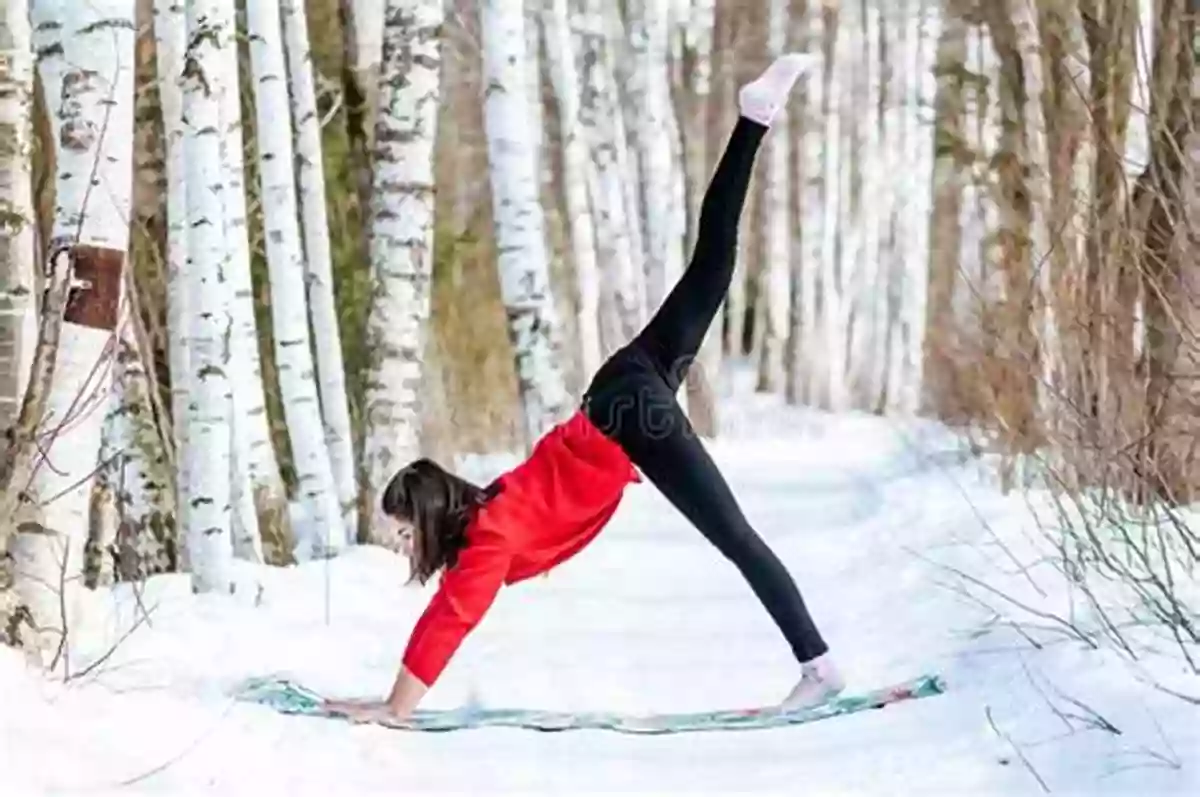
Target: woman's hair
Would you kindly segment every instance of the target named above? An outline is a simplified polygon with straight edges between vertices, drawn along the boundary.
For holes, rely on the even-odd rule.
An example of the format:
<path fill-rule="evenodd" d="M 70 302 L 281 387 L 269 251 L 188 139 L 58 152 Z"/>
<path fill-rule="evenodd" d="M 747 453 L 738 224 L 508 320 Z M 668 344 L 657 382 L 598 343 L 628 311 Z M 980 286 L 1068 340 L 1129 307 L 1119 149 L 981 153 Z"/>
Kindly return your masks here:
<path fill-rule="evenodd" d="M 412 462 L 395 475 L 384 490 L 381 500 L 381 511 L 397 520 L 409 522 L 413 528 L 413 538 L 410 579 L 425 584 L 432 575 L 443 567 L 453 567 L 460 551 L 466 544 L 465 530 L 470 520 L 472 511 L 499 492 L 497 483 L 481 488 L 447 471 L 427 457 Z"/>

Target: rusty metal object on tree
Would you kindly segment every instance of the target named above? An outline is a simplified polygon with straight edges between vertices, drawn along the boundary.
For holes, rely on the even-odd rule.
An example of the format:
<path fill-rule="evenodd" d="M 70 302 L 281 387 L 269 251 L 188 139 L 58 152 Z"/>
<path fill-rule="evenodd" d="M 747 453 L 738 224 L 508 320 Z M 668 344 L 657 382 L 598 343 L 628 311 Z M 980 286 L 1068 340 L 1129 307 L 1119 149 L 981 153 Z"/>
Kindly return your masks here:
<path fill-rule="evenodd" d="M 71 285 L 63 318 L 67 322 L 102 330 L 116 330 L 125 253 L 121 250 L 85 245 L 76 245 L 70 249 L 71 263 Z"/>

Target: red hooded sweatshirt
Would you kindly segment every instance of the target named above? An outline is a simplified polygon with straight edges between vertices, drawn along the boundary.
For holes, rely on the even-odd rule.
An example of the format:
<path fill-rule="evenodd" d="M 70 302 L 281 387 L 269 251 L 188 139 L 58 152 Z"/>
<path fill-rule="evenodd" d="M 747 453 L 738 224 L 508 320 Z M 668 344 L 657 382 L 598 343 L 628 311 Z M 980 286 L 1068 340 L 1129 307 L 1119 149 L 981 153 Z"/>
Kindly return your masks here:
<path fill-rule="evenodd" d="M 475 512 L 465 531 L 467 541 L 454 566 L 444 571 L 437 591 L 414 628 L 402 660 L 406 668 L 428 687 L 433 685 L 467 634 L 480 622 L 502 585 L 515 583 L 546 571 L 575 555 L 592 541 L 615 512 L 627 485 L 642 480 L 623 450 L 592 424 L 581 410 L 551 430 L 537 444 L 527 460 L 498 479 L 500 492 Z"/>

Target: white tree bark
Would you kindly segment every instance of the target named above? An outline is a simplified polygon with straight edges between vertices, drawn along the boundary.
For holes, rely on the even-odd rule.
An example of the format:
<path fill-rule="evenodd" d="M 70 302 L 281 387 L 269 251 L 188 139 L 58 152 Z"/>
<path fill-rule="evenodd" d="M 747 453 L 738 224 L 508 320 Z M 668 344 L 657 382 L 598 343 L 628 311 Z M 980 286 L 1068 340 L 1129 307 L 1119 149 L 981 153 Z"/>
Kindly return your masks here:
<path fill-rule="evenodd" d="M 353 68 L 364 76 L 378 76 L 383 56 L 386 0 L 342 0 L 350 3 L 353 9 L 353 30 L 355 41 Z"/>
<path fill-rule="evenodd" d="M 800 401 L 814 406 L 826 403 L 828 394 L 828 365 L 821 337 L 826 331 L 820 314 L 825 311 L 824 301 L 818 302 L 818 296 L 824 287 L 823 279 L 826 242 L 826 226 L 834 221 L 826 216 L 826 193 L 836 187 L 827 185 L 825 163 L 827 117 L 831 114 L 831 86 L 834 64 L 826 44 L 827 35 L 821 10 L 810 4 L 808 10 L 808 39 L 811 51 L 823 53 L 822 67 L 807 77 L 804 112 L 805 125 L 800 139 L 803 181 L 800 198 L 802 232 L 800 278 L 799 337 L 793 337 L 795 371 L 791 379 L 798 383 L 793 389 Z"/>
<path fill-rule="evenodd" d="M 191 481 L 185 532 L 194 592 L 232 592 L 234 588 L 231 490 L 231 412 L 233 404 L 230 365 L 229 281 L 230 259 L 225 232 L 225 207 L 230 189 L 222 144 L 221 95 L 230 89 L 220 47 L 231 39 L 226 27 L 231 20 L 221 7 L 224 0 L 188 0 L 187 11 L 188 30 L 184 90 L 184 113 L 188 125 L 185 139 L 187 200 L 189 225 L 187 273 L 189 308 L 190 397 L 183 455 Z"/>
<path fill-rule="evenodd" d="M 602 356 L 600 333 L 600 276 L 597 263 L 595 227 L 588 197 L 589 180 L 594 180 L 594 165 L 590 162 L 581 121 L 580 83 L 572 40 L 567 0 L 544 0 L 543 23 L 546 57 L 551 83 L 557 99 L 561 127 L 563 174 L 562 180 L 572 255 L 579 299 L 577 312 L 582 373 L 588 378 L 601 366 Z"/>
<path fill-rule="evenodd" d="M 541 152 L 544 142 L 545 122 L 541 91 L 542 70 L 541 57 L 541 41 L 537 13 L 541 0 L 519 0 L 523 4 L 526 65 L 526 80 L 530 119 L 530 127 L 536 137 L 533 154 L 535 172 L 539 177 L 539 186 L 544 182 L 549 172 Z"/>
<path fill-rule="evenodd" d="M 595 215 L 597 251 L 600 270 L 604 277 L 601 292 L 603 350 L 607 354 L 622 345 L 637 332 L 645 317 L 641 286 L 642 276 L 634 255 L 635 244 L 626 211 L 621 154 L 627 146 L 616 122 L 619 118 L 619 103 L 603 17 L 597 10 L 582 10 L 574 16 L 581 74 L 579 122 L 593 165 L 588 174 L 588 192 Z"/>
<path fill-rule="evenodd" d="M 250 266 L 251 260 L 246 216 L 245 175 L 240 73 L 237 57 L 235 0 L 216 0 L 213 11 L 222 21 L 223 38 L 216 54 L 225 89 L 218 97 L 223 133 L 222 140 L 223 166 L 226 171 L 225 228 L 230 254 L 229 267 L 225 277 L 228 281 L 232 339 L 230 376 L 234 393 L 234 409 L 239 420 L 238 437 L 234 441 L 238 460 L 244 467 L 244 478 L 240 475 L 235 490 L 238 523 L 245 524 L 248 534 L 257 536 L 254 489 L 263 489 L 272 502 L 283 500 L 283 487 L 269 428 Z"/>
<path fill-rule="evenodd" d="M 835 411 L 848 408 L 848 391 L 846 381 L 846 356 L 849 313 L 838 264 L 838 236 L 843 203 L 847 198 L 842 193 L 842 170 L 845 157 L 840 104 L 845 87 L 845 66 L 851 54 L 851 37 L 840 21 L 843 15 L 838 11 L 839 23 L 832 37 L 832 62 L 823 96 L 827 104 L 824 116 L 823 190 L 822 231 L 823 236 L 820 265 L 822 344 L 822 361 L 825 365 L 820 394 L 822 406 Z"/>
<path fill-rule="evenodd" d="M 881 27 L 884 23 L 883 15 L 876 7 L 866 6 L 863 20 L 865 39 L 864 53 L 865 113 L 863 128 L 861 183 L 862 255 L 859 266 L 859 292 L 860 310 L 852 343 L 853 369 L 858 379 L 863 408 L 870 410 L 883 407 L 886 369 L 886 345 L 889 323 L 888 293 L 881 285 L 883 251 L 882 246 L 883 197 L 891 173 L 885 165 L 882 121 L 879 109 L 883 85 L 881 72 L 885 53 L 881 49 Z"/>
<path fill-rule="evenodd" d="M 971 347 L 983 346 L 985 332 L 980 323 L 982 306 L 1000 303 L 1005 296 L 1003 275 L 987 265 L 997 261 L 994 252 L 998 215 L 994 197 L 996 189 L 994 171 L 987 167 L 998 147 L 1001 116 L 995 95 L 998 78 L 998 60 L 986 25 L 976 24 L 969 28 L 967 34 L 967 68 L 972 77 L 964 96 L 967 145 L 973 154 L 971 178 L 964 191 L 961 213 L 963 234 L 961 251 L 963 290 L 955 293 L 954 310 L 959 328 L 963 330 Z"/>
<path fill-rule="evenodd" d="M 189 319 L 186 266 L 188 255 L 188 225 L 185 174 L 187 168 L 183 112 L 182 79 L 187 38 L 187 19 L 183 0 L 155 0 L 154 19 L 159 98 L 165 137 L 167 200 L 167 312 L 168 358 L 171 387 L 171 409 L 175 451 L 184 451 L 190 373 L 187 335 Z M 186 457 L 180 456 L 177 461 L 177 529 L 186 528 L 185 516 L 189 502 L 189 481 Z"/>
<path fill-rule="evenodd" d="M 765 255 L 763 284 L 766 290 L 763 338 L 763 358 L 759 365 L 758 389 L 767 392 L 779 392 L 784 384 L 784 346 L 786 341 L 789 310 L 793 223 L 790 207 L 790 141 L 787 135 L 771 136 L 767 144 L 766 184 L 764 193 Z M 770 0 L 767 13 L 768 53 L 772 59 L 779 57 L 786 50 L 790 0 Z M 787 130 L 788 112 L 785 104 L 777 114 L 773 126 L 778 130 Z"/>
<path fill-rule="evenodd" d="M 70 269 L 71 287 L 35 461 L 34 492 L 42 506 L 41 529 L 19 533 L 9 546 L 16 564 L 17 592 L 30 611 L 42 645 L 57 645 L 67 633 L 75 614 L 75 600 L 82 583 L 90 498 L 111 379 L 109 344 L 117 324 L 125 256 L 128 250 L 132 184 L 135 14 L 134 0 L 98 0 L 82 5 L 55 0 L 37 0 L 31 15 L 55 153 L 56 202 L 50 245 L 52 275 Z"/>
<path fill-rule="evenodd" d="M 102 437 L 99 506 L 93 500 L 92 541 L 101 556 L 98 583 L 110 583 L 113 576 L 112 560 L 115 553 L 124 565 L 123 577 L 143 577 L 151 572 L 158 572 L 169 558 L 165 549 L 166 518 L 175 512 L 175 477 L 171 470 L 173 459 L 165 454 L 164 431 L 157 423 L 153 394 L 156 387 L 147 370 L 146 351 L 135 314 L 136 308 L 130 304 L 122 314 L 113 372 L 113 387 Z"/>
<path fill-rule="evenodd" d="M 326 556 L 337 552 L 347 544 L 347 530 L 342 521 L 329 453 L 325 443 L 309 330 L 305 289 L 305 273 L 298 214 L 289 95 L 278 5 L 262 1 L 246 5 L 257 124 L 257 143 L 266 250 L 270 283 L 275 360 L 297 484 L 297 499 L 304 507 L 310 528 L 322 537 L 303 541 L 309 555 Z"/>
<path fill-rule="evenodd" d="M 710 173 L 709 160 L 712 154 L 708 145 L 710 96 L 712 85 L 713 34 L 715 21 L 715 0 L 680 0 L 677 5 L 679 79 L 690 97 L 680 123 L 682 138 L 685 200 L 680 207 L 684 214 L 684 244 L 681 254 L 681 268 L 685 268 L 695 243 L 700 206 Z M 714 438 L 719 432 L 717 393 L 719 389 L 722 358 L 724 301 L 722 302 L 701 346 L 697 364 L 688 373 L 686 394 L 689 417 L 698 434 Z"/>
<path fill-rule="evenodd" d="M 631 93 L 633 117 L 635 121 L 640 195 L 638 204 L 642 214 L 641 226 L 644 231 L 646 295 L 647 313 L 652 315 L 659 307 L 677 276 L 671 274 L 672 248 L 681 246 L 683 230 L 678 228 L 678 210 L 673 201 L 673 159 L 670 135 L 672 108 L 667 71 L 668 37 L 668 0 L 642 0 L 630 27 L 637 91 Z"/>
<path fill-rule="evenodd" d="M 31 174 L 32 160 L 32 128 L 33 52 L 28 3 L 24 0 L 6 0 L 0 8 L 0 430 L 6 429 L 15 420 L 25 393 L 37 338 L 37 323 L 34 299 L 35 283 L 35 211 L 33 205 Z"/>
<path fill-rule="evenodd" d="M 557 315 L 551 291 L 544 231 L 545 224 L 531 148 L 537 137 L 530 131 L 524 53 L 524 17 L 520 4 L 498 0 L 484 0 L 481 11 L 485 95 L 484 108 L 501 290 L 507 312 L 524 415 L 526 442 L 530 448 L 538 438 L 569 413 L 571 400 L 565 388 L 559 348 Z"/>
<path fill-rule="evenodd" d="M 1051 205 L 1048 153 L 1043 105 L 1043 57 L 1036 9 L 1028 2 L 1016 2 L 1013 20 L 1023 64 L 1026 99 L 1024 110 L 1026 131 L 1025 156 L 1030 168 L 1026 178 L 1030 193 L 1030 260 L 1037 285 L 1038 302 L 1035 306 L 1034 330 L 1038 340 L 1039 381 L 1038 390 L 1039 413 L 1045 424 L 1053 424 L 1057 411 L 1057 398 L 1064 387 L 1056 382 L 1061 353 L 1055 309 L 1054 269 L 1050 265 L 1051 232 L 1047 215 Z"/>
<path fill-rule="evenodd" d="M 373 359 L 366 397 L 366 478 L 373 508 L 392 474 L 420 454 L 419 427 L 426 333 L 430 311 L 434 249 L 434 154 L 440 98 L 440 28 L 444 14 L 441 0 L 388 0 L 385 19 L 380 105 L 375 131 L 374 176 L 369 243 L 374 289 L 367 330 Z M 528 105 L 522 104 L 518 112 L 527 115 Z"/>
<path fill-rule="evenodd" d="M 322 154 L 320 119 L 318 115 L 305 4 L 299 0 L 281 0 L 281 13 L 285 38 L 293 119 L 296 127 L 295 146 L 309 303 L 315 347 L 321 411 L 327 445 L 347 539 L 352 542 L 356 536 L 358 492 L 355 457 L 336 300 L 333 287 L 332 256 L 326 208 L 326 192 Z M 373 29 L 382 31 L 381 12 Z"/>
<path fill-rule="evenodd" d="M 621 186 L 634 266 L 639 276 L 637 287 L 640 293 L 639 300 L 644 312 L 647 305 L 645 215 L 642 206 L 642 180 L 637 139 L 640 132 L 636 119 L 641 107 L 640 93 L 644 85 L 637 67 L 639 62 L 620 5 L 606 0 L 583 0 L 585 9 L 598 18 L 599 30 L 603 31 L 610 72 L 613 79 L 613 97 L 612 118 L 615 140 L 621 143 L 614 152 L 622 177 Z"/>

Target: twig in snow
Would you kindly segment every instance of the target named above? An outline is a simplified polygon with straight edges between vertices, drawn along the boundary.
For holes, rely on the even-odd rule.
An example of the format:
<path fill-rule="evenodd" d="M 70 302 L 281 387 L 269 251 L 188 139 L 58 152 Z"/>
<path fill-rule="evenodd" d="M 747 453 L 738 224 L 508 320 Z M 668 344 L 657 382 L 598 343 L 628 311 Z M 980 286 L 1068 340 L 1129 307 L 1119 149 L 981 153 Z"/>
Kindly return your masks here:
<path fill-rule="evenodd" d="M 129 786 L 144 780 L 162 772 L 188 755 L 219 728 L 225 718 L 236 703 L 234 700 L 230 700 L 216 722 L 205 732 L 196 738 L 187 746 L 177 754 L 159 765 L 147 771 L 132 778 L 119 782 L 117 786 Z"/>
<path fill-rule="evenodd" d="M 137 616 L 132 624 L 103 654 L 77 674 L 72 676 L 68 674 L 67 681 L 81 679 L 87 676 L 108 661 L 124 641 L 130 637 L 144 622 L 148 624 L 149 620 L 149 613 L 142 604 L 138 595 L 138 605 L 143 609 L 143 613 Z"/>
<path fill-rule="evenodd" d="M 999 729 L 994 720 L 990 706 L 985 706 L 985 712 L 989 725 L 996 734 L 1010 745 L 1028 771 L 1031 773 L 1045 793 L 1051 793 L 1050 789 L 1020 748 L 1009 736 Z"/>

